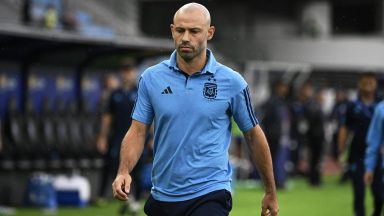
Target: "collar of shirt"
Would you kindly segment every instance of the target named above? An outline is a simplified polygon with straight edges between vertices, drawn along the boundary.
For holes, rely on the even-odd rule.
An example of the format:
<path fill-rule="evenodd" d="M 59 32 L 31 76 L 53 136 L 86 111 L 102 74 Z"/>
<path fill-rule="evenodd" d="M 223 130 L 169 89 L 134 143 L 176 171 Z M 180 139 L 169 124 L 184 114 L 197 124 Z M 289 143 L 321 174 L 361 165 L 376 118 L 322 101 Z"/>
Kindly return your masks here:
<path fill-rule="evenodd" d="M 206 74 L 204 73 L 215 74 L 216 72 L 216 66 L 217 62 L 212 53 L 211 50 L 207 49 L 207 56 L 208 60 L 204 67 L 200 72 L 200 74 Z M 175 71 L 179 71 L 181 70 L 177 67 L 176 58 L 176 49 L 171 55 L 169 60 L 165 61 L 165 63 L 169 68 L 175 70 Z"/>

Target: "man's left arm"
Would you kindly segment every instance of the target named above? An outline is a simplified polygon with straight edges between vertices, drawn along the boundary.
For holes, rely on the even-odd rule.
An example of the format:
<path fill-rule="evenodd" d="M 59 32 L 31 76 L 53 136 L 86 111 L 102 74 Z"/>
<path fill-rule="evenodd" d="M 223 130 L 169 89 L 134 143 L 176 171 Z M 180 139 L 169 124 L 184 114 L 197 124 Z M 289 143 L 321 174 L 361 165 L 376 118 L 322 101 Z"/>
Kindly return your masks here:
<path fill-rule="evenodd" d="M 375 111 L 369 127 L 366 139 L 366 143 L 367 145 L 365 155 L 365 172 L 364 179 L 365 183 L 369 185 L 373 183 L 372 182 L 374 177 L 374 170 L 376 166 L 377 160 L 377 158 L 380 153 L 380 148 L 383 141 L 383 133 L 382 133 L 384 129 L 383 121 L 384 119 L 382 115 L 382 110 L 378 107 Z"/>
<path fill-rule="evenodd" d="M 278 214 L 279 208 L 277 198 L 276 188 L 274 179 L 272 161 L 269 147 L 265 136 L 263 131 L 259 125 L 256 126 L 243 133 L 246 141 L 251 151 L 251 155 L 258 170 L 264 184 L 265 188 L 265 193 L 262 202 L 262 216 L 266 216 L 269 215 L 274 216 Z"/>

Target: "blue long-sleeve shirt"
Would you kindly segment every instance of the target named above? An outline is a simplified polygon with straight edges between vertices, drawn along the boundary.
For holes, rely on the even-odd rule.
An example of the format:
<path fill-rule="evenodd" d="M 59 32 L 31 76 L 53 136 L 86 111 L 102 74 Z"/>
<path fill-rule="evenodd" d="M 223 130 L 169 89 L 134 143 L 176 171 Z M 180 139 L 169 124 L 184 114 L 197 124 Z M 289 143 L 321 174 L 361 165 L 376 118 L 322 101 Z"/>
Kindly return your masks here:
<path fill-rule="evenodd" d="M 377 162 L 377 158 L 379 154 L 380 149 L 384 143 L 384 99 L 383 101 L 379 103 L 375 110 L 374 115 L 371 121 L 366 139 L 367 146 L 366 150 L 365 163 L 365 167 L 367 172 L 373 172 L 375 168 Z M 383 161 L 382 167 L 384 168 L 384 163 Z"/>

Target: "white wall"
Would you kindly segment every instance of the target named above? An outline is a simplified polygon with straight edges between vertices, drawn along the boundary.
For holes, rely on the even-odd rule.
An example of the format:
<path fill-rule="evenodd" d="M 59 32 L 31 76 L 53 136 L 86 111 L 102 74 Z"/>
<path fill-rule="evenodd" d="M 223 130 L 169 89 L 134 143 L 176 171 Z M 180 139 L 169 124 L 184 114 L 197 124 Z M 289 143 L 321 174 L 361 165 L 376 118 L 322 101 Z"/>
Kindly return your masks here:
<path fill-rule="evenodd" d="M 227 36 L 213 41 L 215 48 L 231 59 L 238 62 L 245 62 L 250 60 L 276 61 L 309 64 L 315 68 L 321 68 L 363 70 L 376 69 L 384 71 L 384 38 L 380 34 L 375 37 L 360 36 L 356 35 L 336 37 L 332 35 L 332 9 L 330 4 L 326 0 L 312 1 L 302 5 L 298 12 L 298 20 L 281 19 L 281 17 L 273 17 L 273 15 L 253 14 L 247 19 L 238 17 L 236 21 L 240 21 L 247 26 L 237 25 L 238 22 L 227 22 L 227 28 L 233 31 L 224 31 L 223 35 Z M 315 20 L 317 26 L 319 31 L 318 35 L 311 35 L 311 29 L 305 33 L 304 24 L 308 20 Z M 216 29 L 218 32 L 223 31 L 224 27 Z M 231 29 L 231 25 L 237 26 Z M 384 15 L 382 17 L 384 26 Z M 242 26 L 241 30 L 238 26 Z"/>
<path fill-rule="evenodd" d="M 315 67 L 324 68 L 330 67 L 333 68 L 349 68 L 372 69 L 384 69 L 384 39 L 380 38 L 348 38 L 345 37 L 341 38 L 322 40 L 300 39 L 262 40 L 255 40 L 254 46 L 259 48 L 264 51 L 264 60 L 268 60 L 292 62 L 309 63 Z M 256 53 L 251 55 L 249 56 L 256 55 Z"/>

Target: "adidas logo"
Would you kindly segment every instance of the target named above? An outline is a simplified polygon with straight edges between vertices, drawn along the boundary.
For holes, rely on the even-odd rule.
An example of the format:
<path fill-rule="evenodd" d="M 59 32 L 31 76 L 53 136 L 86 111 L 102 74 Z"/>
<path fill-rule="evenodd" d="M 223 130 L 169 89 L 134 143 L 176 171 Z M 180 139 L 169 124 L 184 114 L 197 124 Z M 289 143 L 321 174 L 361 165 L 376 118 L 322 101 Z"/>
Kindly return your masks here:
<path fill-rule="evenodd" d="M 161 94 L 172 94 L 173 93 L 169 85 L 167 88 L 165 88 Z"/>

